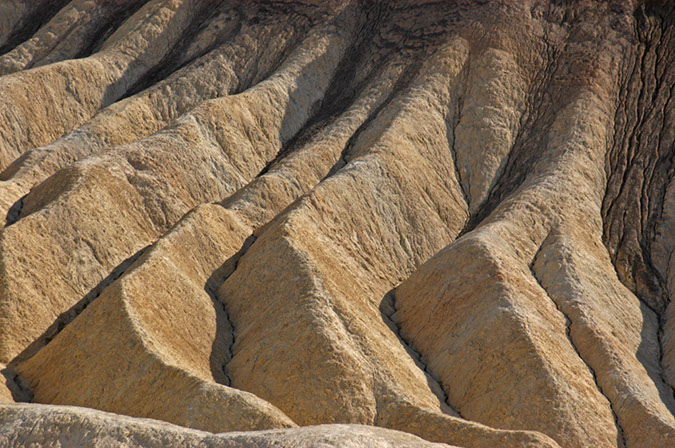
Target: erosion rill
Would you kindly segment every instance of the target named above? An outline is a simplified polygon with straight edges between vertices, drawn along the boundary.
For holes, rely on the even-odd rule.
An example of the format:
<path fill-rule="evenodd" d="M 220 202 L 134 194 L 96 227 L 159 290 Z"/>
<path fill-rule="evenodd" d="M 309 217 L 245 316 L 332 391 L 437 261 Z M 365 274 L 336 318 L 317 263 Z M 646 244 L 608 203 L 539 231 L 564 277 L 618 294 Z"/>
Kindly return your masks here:
<path fill-rule="evenodd" d="M 0 222 L 0 446 L 389 447 L 673 448 L 675 434 L 675 1 L 589 1 L 258 0 L 0 0 Z"/>

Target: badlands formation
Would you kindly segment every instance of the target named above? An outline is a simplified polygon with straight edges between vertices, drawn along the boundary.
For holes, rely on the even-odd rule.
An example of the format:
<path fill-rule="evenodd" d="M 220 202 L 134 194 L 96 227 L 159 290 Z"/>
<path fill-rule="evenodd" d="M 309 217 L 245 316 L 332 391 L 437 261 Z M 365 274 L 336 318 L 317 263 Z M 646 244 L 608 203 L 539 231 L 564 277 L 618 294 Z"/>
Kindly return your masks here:
<path fill-rule="evenodd" d="M 675 1 L 422 0 L 2 0 L 0 12 L 0 446 L 390 447 L 673 448 L 675 442 Z"/>

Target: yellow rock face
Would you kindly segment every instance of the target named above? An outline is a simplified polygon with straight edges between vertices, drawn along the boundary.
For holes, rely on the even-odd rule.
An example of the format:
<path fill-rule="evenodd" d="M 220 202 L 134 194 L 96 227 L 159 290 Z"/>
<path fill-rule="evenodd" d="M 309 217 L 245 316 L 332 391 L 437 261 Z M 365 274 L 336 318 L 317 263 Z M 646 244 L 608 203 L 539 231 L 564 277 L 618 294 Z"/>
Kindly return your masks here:
<path fill-rule="evenodd" d="M 547 447 L 675 447 L 675 307 L 671 302 L 675 284 L 675 106 L 675 10 L 672 2 L 507 2 L 154 0 L 134 2 L 77 0 L 54 2 L 9 1 L 0 6 L 0 214 L 5 220 L 0 242 L 0 446 L 40 446 Z"/>

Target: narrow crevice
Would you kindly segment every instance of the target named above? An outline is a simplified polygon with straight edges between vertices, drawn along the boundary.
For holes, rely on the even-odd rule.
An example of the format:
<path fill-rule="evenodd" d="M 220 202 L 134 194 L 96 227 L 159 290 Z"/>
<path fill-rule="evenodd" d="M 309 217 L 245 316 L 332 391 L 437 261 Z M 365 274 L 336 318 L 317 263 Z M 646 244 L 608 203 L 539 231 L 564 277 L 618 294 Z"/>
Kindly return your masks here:
<path fill-rule="evenodd" d="M 565 319 L 566 333 L 566 337 L 570 345 L 578 357 L 584 364 L 588 370 L 598 391 L 605 397 L 609 405 L 617 429 L 618 441 L 618 448 L 624 448 L 627 446 L 625 436 L 618 417 L 611 399 L 603 390 L 598 382 L 596 374 L 593 368 L 585 360 L 574 341 L 571 332 L 571 328 L 574 322 L 564 311 L 555 299 L 550 295 L 545 287 L 540 280 L 536 272 L 535 266 L 538 258 L 550 235 L 550 233 L 540 247 L 534 257 L 529 267 L 531 274 L 533 278 L 544 293 L 547 299 L 554 305 L 556 309 Z"/>
<path fill-rule="evenodd" d="M 13 366 L 30 358 L 52 341 L 62 330 L 76 318 L 95 300 L 102 294 L 104 290 L 125 273 L 148 249 L 150 245 L 141 249 L 114 268 L 110 274 L 103 279 L 78 302 L 68 310 L 57 317 L 54 322 L 42 335 L 37 338 L 25 349 L 13 359 L 9 364 Z"/>
<path fill-rule="evenodd" d="M 465 186 L 459 165 L 457 154 L 456 141 L 456 130 L 461 120 L 464 101 L 467 92 L 471 58 L 469 54 L 467 62 L 462 69 L 463 72 L 461 85 L 462 85 L 461 91 L 456 93 L 457 99 L 455 105 L 455 113 L 453 119 L 452 124 L 447 123 L 447 117 L 446 120 L 446 126 L 450 127 L 452 139 L 450 150 L 452 156 L 455 173 L 459 187 L 468 210 L 470 210 L 470 195 L 468 190 L 469 186 Z M 469 218 L 467 215 L 467 223 Z"/>
<path fill-rule="evenodd" d="M 625 285 L 629 289 L 638 300 L 640 304 L 649 310 L 658 320 L 657 336 L 658 344 L 658 366 L 659 370 L 658 377 L 665 386 L 669 388 L 674 403 L 675 401 L 675 388 L 670 384 L 665 375 L 665 370 L 663 366 L 663 356 L 664 352 L 663 347 L 663 342 L 665 319 L 666 315 L 665 312 L 660 313 L 655 309 L 646 301 Z M 612 261 L 612 266 L 617 279 L 624 284 L 619 273 L 613 260 Z M 666 400 L 663 400 L 663 404 L 672 411 Z M 651 380 L 654 380 L 653 375 Z M 611 260 L 611 253 L 610 255 L 609 254 Z"/>
<path fill-rule="evenodd" d="M 675 386 L 669 382 L 666 376 L 666 371 L 664 367 L 664 344 L 665 330 L 666 316 L 665 313 L 658 318 L 658 330 L 657 334 L 658 346 L 658 366 L 660 370 L 659 377 L 664 385 L 668 388 L 671 394 L 672 401 L 675 402 Z M 675 417 L 675 411 L 666 405 L 667 403 L 664 403 Z"/>
<path fill-rule="evenodd" d="M 439 380 L 428 367 L 428 365 L 421 354 L 415 350 L 412 344 L 406 340 L 399 325 L 395 322 L 395 315 L 397 311 L 395 294 L 396 288 L 387 293 L 384 297 L 380 304 L 380 312 L 384 322 L 396 336 L 400 343 L 416 364 L 424 373 L 430 383 L 430 390 L 438 396 L 439 400 L 459 415 L 459 417 L 464 418 L 458 410 L 454 407 L 450 401 L 449 396 Z"/>
<path fill-rule="evenodd" d="M 220 300 L 217 293 L 218 288 L 235 272 L 241 259 L 253 244 L 257 238 L 254 234 L 251 234 L 244 242 L 238 252 L 233 255 L 221 266 L 213 272 L 206 282 L 204 289 L 211 299 L 214 304 L 220 306 L 230 331 L 230 342 L 227 352 L 227 357 L 221 364 L 217 366 L 225 377 L 228 386 L 232 386 L 232 379 L 228 367 L 229 362 L 234 358 L 234 348 L 236 341 L 236 333 L 234 323 L 227 309 L 227 304 Z M 212 349 L 212 353 L 216 352 Z"/>
<path fill-rule="evenodd" d="M 29 385 L 18 375 L 13 366 L 8 366 L 1 370 L 0 371 L 0 375 L 5 376 L 6 385 L 12 396 L 12 399 L 16 402 L 31 402 L 33 398 L 33 393 L 30 389 Z"/>
<path fill-rule="evenodd" d="M 27 194 L 23 196 L 10 207 L 7 213 L 5 227 L 7 227 L 15 223 L 20 219 L 24 206 L 24 201 L 27 195 Z"/>

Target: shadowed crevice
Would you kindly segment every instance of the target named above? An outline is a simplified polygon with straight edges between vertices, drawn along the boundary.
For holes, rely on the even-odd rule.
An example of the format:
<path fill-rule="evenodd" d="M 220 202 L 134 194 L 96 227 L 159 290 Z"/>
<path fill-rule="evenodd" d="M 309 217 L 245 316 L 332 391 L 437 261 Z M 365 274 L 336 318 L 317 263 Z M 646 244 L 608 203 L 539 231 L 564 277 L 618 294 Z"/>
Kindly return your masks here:
<path fill-rule="evenodd" d="M 446 405 L 459 416 L 463 418 L 459 411 L 452 404 L 447 393 L 439 380 L 430 370 L 422 355 L 414 349 L 413 345 L 407 341 L 403 334 L 401 329 L 396 322 L 396 288 L 387 293 L 380 303 L 379 308 L 383 321 L 396 336 L 403 348 L 409 355 L 419 369 L 423 371 L 427 380 L 430 390 L 436 394 L 440 402 Z"/>
<path fill-rule="evenodd" d="M 565 332 L 567 340 L 579 359 L 581 360 L 588 370 L 598 391 L 607 401 L 614 419 L 617 430 L 617 447 L 622 448 L 626 447 L 626 442 L 623 430 L 618 417 L 614 409 L 614 405 L 609 397 L 602 389 L 598 382 L 595 371 L 592 367 L 584 358 L 577 347 L 571 332 L 574 322 L 561 306 L 549 293 L 547 289 L 540 280 L 536 272 L 535 266 L 542 249 L 548 243 L 551 233 L 549 233 L 535 254 L 529 268 L 532 277 L 543 292 L 545 296 L 554 306 L 557 311 L 562 315 L 565 320 Z"/>
<path fill-rule="evenodd" d="M 222 322 L 221 314 L 216 312 L 216 332 L 210 358 L 210 367 L 214 378 L 218 378 L 224 375 L 226 380 L 226 385 L 231 387 L 232 381 L 228 368 L 228 364 L 234 355 L 234 348 L 236 341 L 236 334 L 234 322 L 232 320 L 227 309 L 227 304 L 221 301 L 216 293 L 217 289 L 222 285 L 237 268 L 239 261 L 246 253 L 256 239 L 255 235 L 250 235 L 244 242 L 240 249 L 216 270 L 212 274 L 208 279 L 205 285 L 204 289 L 213 302 L 214 306 L 220 307 L 223 311 L 222 315 L 225 318 Z M 224 360 L 218 355 L 217 342 L 227 337 L 231 338 L 226 355 L 228 357 Z M 229 335 L 224 333 L 229 331 Z"/>
<path fill-rule="evenodd" d="M 24 195 L 11 206 L 8 211 L 6 216 L 6 220 L 5 227 L 7 227 L 13 224 L 19 220 L 21 216 L 21 213 L 24 207 L 24 201 L 27 195 Z"/>

